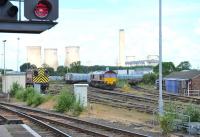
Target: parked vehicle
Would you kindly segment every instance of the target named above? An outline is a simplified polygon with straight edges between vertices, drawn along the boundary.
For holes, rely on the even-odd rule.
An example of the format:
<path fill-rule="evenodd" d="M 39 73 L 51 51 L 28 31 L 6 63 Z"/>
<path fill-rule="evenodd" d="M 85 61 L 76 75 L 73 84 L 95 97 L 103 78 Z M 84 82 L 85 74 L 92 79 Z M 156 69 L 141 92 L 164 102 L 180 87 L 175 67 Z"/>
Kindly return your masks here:
<path fill-rule="evenodd" d="M 30 69 L 26 71 L 26 86 L 34 86 L 34 84 L 40 84 L 41 90 L 43 93 L 49 86 L 49 79 L 48 70 L 47 70 L 44 68 L 38 68 L 34 69 Z"/>
<path fill-rule="evenodd" d="M 68 73 L 64 75 L 66 76 L 64 78 L 65 82 L 70 84 L 82 82 L 87 82 L 89 77 L 89 74 L 81 73 Z"/>
<path fill-rule="evenodd" d="M 116 86 L 117 78 L 117 74 L 113 71 L 97 71 L 99 72 L 94 72 L 90 74 L 90 78 L 88 79 L 89 85 L 94 87 L 106 89 L 110 89 L 111 90 L 115 88 Z"/>

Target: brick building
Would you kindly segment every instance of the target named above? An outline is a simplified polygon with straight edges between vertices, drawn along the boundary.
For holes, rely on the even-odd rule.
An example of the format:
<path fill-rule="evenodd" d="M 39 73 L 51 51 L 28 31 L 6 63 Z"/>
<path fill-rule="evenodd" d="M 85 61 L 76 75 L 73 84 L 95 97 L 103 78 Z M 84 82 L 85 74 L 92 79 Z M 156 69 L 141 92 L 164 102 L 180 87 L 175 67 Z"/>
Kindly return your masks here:
<path fill-rule="evenodd" d="M 189 94 L 193 92 L 200 91 L 200 71 L 196 70 L 187 70 L 189 71 L 174 72 L 170 74 L 164 78 L 166 87 L 166 91 L 169 93 L 178 94 Z"/>

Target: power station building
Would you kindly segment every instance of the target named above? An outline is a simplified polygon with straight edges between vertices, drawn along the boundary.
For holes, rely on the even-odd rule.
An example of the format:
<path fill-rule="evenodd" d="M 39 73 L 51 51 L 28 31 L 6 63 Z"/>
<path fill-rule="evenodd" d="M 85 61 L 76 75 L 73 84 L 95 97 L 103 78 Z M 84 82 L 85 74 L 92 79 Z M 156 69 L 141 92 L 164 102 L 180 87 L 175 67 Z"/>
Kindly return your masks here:
<path fill-rule="evenodd" d="M 124 29 L 120 29 L 119 32 L 119 61 L 118 66 L 125 66 L 125 34 Z"/>
<path fill-rule="evenodd" d="M 68 67 L 71 65 L 69 64 L 72 64 L 74 62 L 80 61 L 80 57 L 79 53 L 80 47 L 78 46 L 67 46 L 69 47 L 65 47 L 65 61 L 64 65 Z"/>
<path fill-rule="evenodd" d="M 58 66 L 58 60 L 57 49 L 53 48 L 48 48 L 44 49 L 44 63 L 48 65 L 50 67 L 54 68 L 54 70 L 56 70 Z"/>
<path fill-rule="evenodd" d="M 37 66 L 38 67 L 42 66 L 41 65 L 41 46 L 28 46 L 27 49 L 27 62 L 28 62 Z"/>

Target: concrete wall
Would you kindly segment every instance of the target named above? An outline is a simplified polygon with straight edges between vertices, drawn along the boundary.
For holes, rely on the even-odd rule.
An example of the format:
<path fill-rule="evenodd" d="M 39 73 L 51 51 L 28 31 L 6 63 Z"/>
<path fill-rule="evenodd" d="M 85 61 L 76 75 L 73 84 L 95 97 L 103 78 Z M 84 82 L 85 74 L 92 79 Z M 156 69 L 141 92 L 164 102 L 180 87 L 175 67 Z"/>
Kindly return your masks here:
<path fill-rule="evenodd" d="M 25 81 L 26 83 L 25 79 L 25 75 L 9 75 L 5 76 L 2 76 L 2 89 L 3 93 L 7 93 L 10 92 L 11 87 L 14 82 L 16 82 L 21 85 L 21 86 L 25 88 Z"/>
<path fill-rule="evenodd" d="M 80 61 L 79 51 L 80 47 L 76 46 L 68 46 L 70 47 L 66 47 L 65 50 L 65 64 L 64 62 L 65 66 L 68 66 L 69 67 L 71 63 L 75 62 Z"/>
<path fill-rule="evenodd" d="M 28 46 L 27 49 L 27 61 L 31 63 L 32 64 L 36 65 L 37 67 L 41 67 L 41 46 Z"/>
<path fill-rule="evenodd" d="M 53 70 L 57 70 L 58 64 L 58 62 L 57 49 L 52 49 L 54 48 L 50 49 L 52 48 L 46 48 L 48 49 L 44 49 L 44 63 L 53 68 L 55 69 Z"/>

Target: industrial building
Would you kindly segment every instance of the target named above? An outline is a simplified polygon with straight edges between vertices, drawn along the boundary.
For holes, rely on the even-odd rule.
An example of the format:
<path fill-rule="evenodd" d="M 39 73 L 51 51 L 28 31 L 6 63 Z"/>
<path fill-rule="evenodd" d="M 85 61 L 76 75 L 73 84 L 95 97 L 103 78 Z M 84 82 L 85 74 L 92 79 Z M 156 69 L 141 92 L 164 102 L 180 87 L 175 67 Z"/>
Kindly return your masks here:
<path fill-rule="evenodd" d="M 80 57 L 79 53 L 80 47 L 78 46 L 67 46 L 69 47 L 65 47 L 65 61 L 64 65 L 68 67 L 71 65 L 69 64 L 72 64 L 74 62 L 80 61 Z"/>
<path fill-rule="evenodd" d="M 54 70 L 56 70 L 58 66 L 58 62 L 57 49 L 53 48 L 48 48 L 44 49 L 44 63 L 48 65 L 50 67 L 54 68 Z"/>
<path fill-rule="evenodd" d="M 27 62 L 28 62 L 37 66 L 38 67 L 42 66 L 41 65 L 41 46 L 28 46 L 27 49 Z"/>
<path fill-rule="evenodd" d="M 164 78 L 165 82 L 166 89 L 167 93 L 179 94 L 182 95 L 193 96 L 200 96 L 200 71 L 196 70 L 187 70 L 189 71 L 174 72 Z"/>
<path fill-rule="evenodd" d="M 157 55 L 149 55 L 148 54 L 147 59 L 141 60 L 136 60 L 135 61 L 134 56 L 130 56 L 127 58 L 125 59 L 127 59 L 125 63 L 126 66 L 154 66 L 158 65 L 159 61 L 158 57 L 159 58 Z"/>
<path fill-rule="evenodd" d="M 25 88 L 26 79 L 25 78 L 25 73 L 22 72 L 18 73 L 20 72 L 15 72 L 11 73 L 7 72 L 5 76 L 2 76 L 2 91 L 3 93 L 7 93 L 11 91 L 10 90 L 12 86 L 12 84 L 16 82 L 21 86 L 24 88 Z"/>

